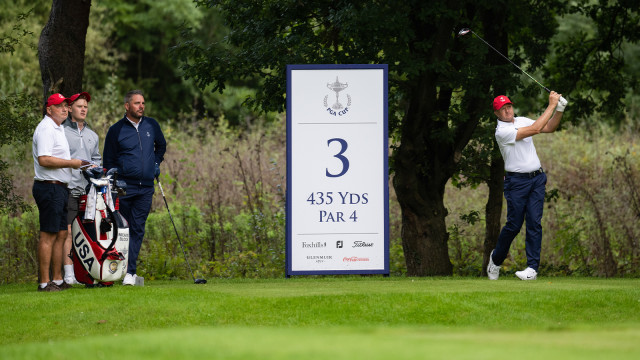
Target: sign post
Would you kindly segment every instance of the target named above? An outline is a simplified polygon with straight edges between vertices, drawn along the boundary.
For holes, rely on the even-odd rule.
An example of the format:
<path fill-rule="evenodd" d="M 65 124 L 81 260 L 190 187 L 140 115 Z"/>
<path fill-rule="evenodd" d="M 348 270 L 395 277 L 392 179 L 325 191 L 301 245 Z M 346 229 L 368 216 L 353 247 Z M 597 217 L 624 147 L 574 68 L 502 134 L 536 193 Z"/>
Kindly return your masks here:
<path fill-rule="evenodd" d="M 286 275 L 339 274 L 389 274 L 388 177 L 388 108 L 387 65 L 287 65 L 287 184 Z"/>

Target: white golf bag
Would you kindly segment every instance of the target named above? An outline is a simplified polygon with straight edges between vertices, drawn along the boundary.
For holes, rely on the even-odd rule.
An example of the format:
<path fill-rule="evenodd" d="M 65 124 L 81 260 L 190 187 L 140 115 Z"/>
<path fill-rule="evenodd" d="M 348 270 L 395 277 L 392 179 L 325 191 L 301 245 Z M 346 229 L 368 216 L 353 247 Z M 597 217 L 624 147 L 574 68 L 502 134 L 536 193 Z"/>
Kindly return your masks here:
<path fill-rule="evenodd" d="M 119 202 L 117 198 L 118 191 L 112 191 L 112 183 L 111 174 L 98 179 L 89 178 L 88 194 L 81 196 L 79 200 L 78 213 L 72 223 L 72 248 L 71 255 L 77 281 L 88 286 L 108 286 L 121 279 L 126 275 L 129 244 L 129 233 L 128 224 L 119 211 Z"/>

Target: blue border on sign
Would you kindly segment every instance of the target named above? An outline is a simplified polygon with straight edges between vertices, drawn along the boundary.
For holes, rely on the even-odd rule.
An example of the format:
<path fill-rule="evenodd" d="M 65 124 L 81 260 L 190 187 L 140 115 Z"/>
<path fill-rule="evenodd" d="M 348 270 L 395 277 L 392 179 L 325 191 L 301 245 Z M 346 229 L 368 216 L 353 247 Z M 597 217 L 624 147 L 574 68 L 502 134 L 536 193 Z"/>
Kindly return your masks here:
<path fill-rule="evenodd" d="M 293 275 L 336 275 L 359 274 L 381 274 L 390 275 L 389 256 L 389 197 L 388 154 L 388 64 L 298 64 L 296 65 L 287 65 L 286 70 L 287 81 L 286 98 L 286 132 L 287 150 L 286 154 L 287 162 L 287 171 L 286 206 L 285 204 L 286 218 L 286 277 Z M 293 271 L 291 255 L 292 251 L 292 226 L 291 221 L 292 181 L 292 169 L 291 146 L 292 142 L 291 125 L 292 118 L 291 113 L 291 70 L 332 70 L 334 69 L 379 69 L 383 70 L 383 99 L 384 106 L 383 143 L 384 145 L 382 150 L 383 166 L 384 197 L 386 200 L 384 204 L 384 269 L 370 270 L 333 270 L 303 271 Z"/>

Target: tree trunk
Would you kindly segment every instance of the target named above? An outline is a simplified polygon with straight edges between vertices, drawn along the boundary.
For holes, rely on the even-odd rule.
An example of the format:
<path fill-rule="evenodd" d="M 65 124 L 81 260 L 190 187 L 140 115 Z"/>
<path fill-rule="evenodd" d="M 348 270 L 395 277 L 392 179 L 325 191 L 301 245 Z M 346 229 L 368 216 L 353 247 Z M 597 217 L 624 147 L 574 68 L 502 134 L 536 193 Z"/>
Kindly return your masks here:
<path fill-rule="evenodd" d="M 38 51 L 43 87 L 43 97 L 45 101 L 51 94 L 59 92 L 67 97 L 82 91 L 82 84 L 86 35 L 89 23 L 89 16 L 91 4 L 91 0 L 53 0 L 49 19 L 41 33 L 38 46 Z"/>
<path fill-rule="evenodd" d="M 448 212 L 444 205 L 444 193 L 447 182 L 458 168 L 458 164 L 462 156 L 462 151 L 472 137 L 481 117 L 487 112 L 487 95 L 493 79 L 486 77 L 478 78 L 478 92 L 468 93 L 461 99 L 456 99 L 455 89 L 437 86 L 440 74 L 436 71 L 427 72 L 415 80 L 409 93 L 408 106 L 402 123 L 400 145 L 394 155 L 394 186 L 399 204 L 402 211 L 402 240 L 408 276 L 431 276 L 452 275 L 453 268 L 448 251 L 448 234 L 445 220 Z M 439 63 L 446 57 L 451 45 L 451 34 L 448 27 L 442 25 L 434 36 L 436 45 L 428 55 L 430 63 Z M 451 101 L 459 102 L 460 112 L 451 112 Z M 456 119 L 453 126 L 451 124 L 452 117 Z"/>
<path fill-rule="evenodd" d="M 482 273 L 487 276 L 486 269 L 491 251 L 495 248 L 499 234 L 501 230 L 501 220 L 503 204 L 504 165 L 504 162 L 495 144 L 492 153 L 492 159 L 490 165 L 490 175 L 487 184 L 489 189 L 489 193 L 485 208 L 485 216 L 486 220 L 485 229 L 484 252 Z"/>
<path fill-rule="evenodd" d="M 451 99 L 442 88 L 440 94 L 434 85 L 436 74 L 426 73 L 417 82 L 411 93 L 410 103 L 401 127 L 401 143 L 394 157 L 395 176 L 393 182 L 397 197 L 402 213 L 402 240 L 408 276 L 427 276 L 452 275 L 453 268 L 448 252 L 448 236 L 445 219 L 447 214 L 443 199 L 445 186 L 452 173 L 453 142 L 445 137 L 435 135 L 447 129 L 448 123 L 445 119 L 437 118 L 435 114 L 441 109 L 446 113 L 450 103 L 439 103 L 437 99 Z"/>
<path fill-rule="evenodd" d="M 402 207 L 402 242 L 408 276 L 428 276 L 451 275 L 453 270 L 448 251 L 448 243 L 449 235 L 446 229 L 445 219 L 447 212 L 442 201 L 435 200 L 418 209 L 407 206 Z M 442 199 L 445 191 L 439 189 L 430 191 L 435 198 Z M 409 196 L 408 193 L 397 197 Z"/>
<path fill-rule="evenodd" d="M 444 203 L 444 192 L 446 183 L 450 176 L 450 171 L 444 169 L 445 165 L 441 163 L 440 158 L 448 158 L 451 152 L 449 147 L 442 146 L 436 138 L 431 145 L 423 138 L 429 138 L 430 130 L 422 124 L 427 122 L 417 116 L 408 115 L 403 124 L 403 133 L 410 132 L 412 136 L 403 136 L 401 145 L 395 155 L 395 174 L 393 182 L 397 197 L 402 213 L 402 240 L 408 276 L 426 276 L 451 275 L 453 268 L 448 252 L 448 237 L 445 220 L 447 213 Z M 418 108 L 425 108 L 427 101 L 416 101 Z M 418 111 L 408 114 L 419 114 L 422 112 Z M 433 153 L 439 149 L 440 153 Z"/>

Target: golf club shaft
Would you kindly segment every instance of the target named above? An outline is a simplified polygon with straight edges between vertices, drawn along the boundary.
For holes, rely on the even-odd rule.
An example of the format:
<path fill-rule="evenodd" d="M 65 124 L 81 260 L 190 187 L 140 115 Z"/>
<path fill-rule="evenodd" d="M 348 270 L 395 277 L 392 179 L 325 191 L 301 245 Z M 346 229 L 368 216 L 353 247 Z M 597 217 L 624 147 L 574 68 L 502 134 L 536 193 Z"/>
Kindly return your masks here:
<path fill-rule="evenodd" d="M 180 238 L 176 227 L 174 222 L 170 211 L 168 205 L 162 186 L 158 178 L 156 178 L 157 181 L 162 194 L 163 199 L 169 215 L 172 224 L 178 240 L 186 262 L 190 272 L 195 283 L 195 277 L 193 272 L 191 268 L 185 251 Z"/>
<path fill-rule="evenodd" d="M 526 75 L 537 84 L 550 93 L 552 91 L 542 84 L 530 75 L 519 66 L 516 64 L 490 44 L 472 30 L 468 30 L 479 39 L 496 52 Z M 566 106 L 567 100 L 560 96 L 559 102 Z M 462 35 L 463 30 L 458 33 Z"/>

